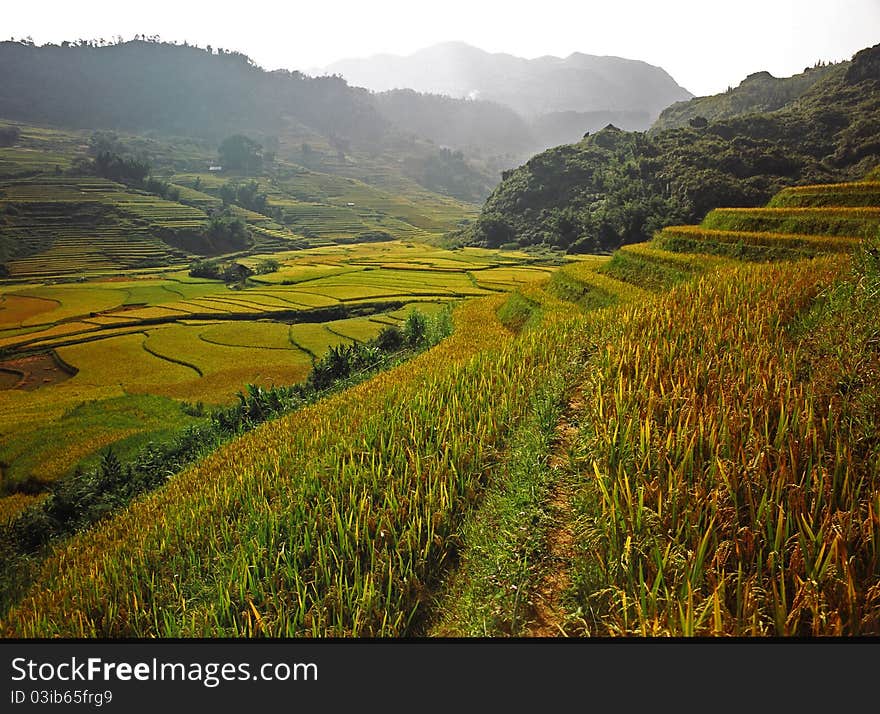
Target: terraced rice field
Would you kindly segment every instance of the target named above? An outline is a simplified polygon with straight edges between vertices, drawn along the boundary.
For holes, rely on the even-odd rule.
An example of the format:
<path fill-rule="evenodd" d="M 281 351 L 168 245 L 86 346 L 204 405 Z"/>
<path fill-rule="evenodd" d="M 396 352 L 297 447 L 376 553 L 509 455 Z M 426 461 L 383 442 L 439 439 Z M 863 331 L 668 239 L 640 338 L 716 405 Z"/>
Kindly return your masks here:
<path fill-rule="evenodd" d="M 169 243 L 179 240 L 173 236 L 196 236 L 206 229 L 209 213 L 221 207 L 220 199 L 182 187 L 181 202 L 168 200 L 103 179 L 51 175 L 0 181 L 0 215 L 5 215 L 0 256 L 10 276 L 16 279 L 36 279 L 72 275 L 112 274 L 120 269 L 146 268 L 185 264 L 192 254 Z M 252 230 L 254 249 L 270 251 L 304 247 L 305 243 L 284 227 L 274 223 L 269 217 L 238 207 L 232 207 L 232 212 L 246 221 Z"/>
<path fill-rule="evenodd" d="M 842 212 L 833 206 L 826 217 L 804 212 L 790 234 L 714 226 L 663 230 L 650 245 L 630 246 L 617 257 L 573 261 L 539 282 L 525 280 L 537 266 L 515 265 L 486 250 L 448 253 L 404 243 L 314 250 L 310 256 L 323 271 L 335 261 L 351 269 L 271 288 L 278 295 L 317 286 L 347 306 L 367 305 L 377 297 L 350 297 L 357 274 L 392 302 L 414 274 L 438 291 L 432 306 L 458 295 L 463 275 L 475 292 L 456 314 L 457 332 L 432 351 L 346 392 L 261 427 L 213 454 L 155 492 L 53 551 L 31 592 L 8 614 L 3 625 L 15 636 L 131 637 L 202 636 L 414 636 L 435 620 L 443 586 L 489 574 L 474 589 L 491 608 L 443 622 L 446 634 L 535 634 L 539 627 L 576 635 L 732 635 L 877 634 L 876 566 L 880 547 L 876 463 L 851 444 L 860 438 L 858 415 L 865 404 L 839 391 L 848 363 L 828 366 L 828 354 L 812 345 L 811 328 L 831 329 L 810 313 L 842 276 L 859 233 L 828 238 L 813 231 Z M 486 488 L 503 494 L 512 439 L 544 386 L 555 382 L 568 415 L 545 424 L 553 436 L 534 466 L 549 473 L 506 522 L 489 521 L 494 551 L 472 547 L 466 520 L 481 509 Z M 148 337 L 168 355 L 186 353 L 211 368 L 202 343 L 231 347 L 230 319 L 208 323 L 159 325 Z M 405 316 L 405 305 L 383 313 L 291 324 L 287 339 L 316 347 L 329 337 L 360 340 L 375 325 Z M 262 324 L 249 328 L 250 349 L 287 353 L 282 330 Z M 513 331 L 499 317 L 513 303 L 540 318 Z M 731 244 L 762 264 L 744 266 L 722 250 Z M 513 293 L 509 297 L 478 284 L 482 273 Z M 780 213 L 750 209 L 747 220 L 772 222 Z M 876 228 L 870 212 L 860 214 L 858 231 Z M 812 260 L 769 261 L 801 256 L 792 249 L 816 251 Z M 544 599 L 556 595 L 555 610 L 538 611 Z M 530 505 L 556 509 L 533 519 Z M 551 451 L 565 433 L 565 453 Z"/>
<path fill-rule="evenodd" d="M 822 236 L 843 236 L 853 238 L 873 238 L 880 219 L 880 208 L 873 206 L 833 206 L 817 207 L 804 207 L 738 208 L 715 209 L 708 214 L 701 225 L 711 230 L 754 232 L 768 232 L 778 234 L 804 234 Z"/>
<path fill-rule="evenodd" d="M 129 423 L 109 430 L 94 413 L 76 409 L 84 403 L 120 400 L 136 405 L 149 396 L 157 398 L 142 415 L 147 428 L 157 429 L 157 414 L 180 408 L 180 402 L 229 403 L 246 384 L 274 385 L 295 383 L 307 377 L 313 363 L 335 345 L 374 338 L 386 325 L 399 325 L 414 306 L 429 314 L 451 301 L 483 296 L 549 275 L 545 268 L 531 266 L 527 255 L 485 250 L 446 251 L 427 245 L 397 241 L 383 243 L 337 245 L 272 254 L 281 263 L 278 272 L 258 276 L 243 289 L 229 289 L 222 282 L 191 278 L 186 271 L 172 269 L 145 274 L 131 273 L 63 284 L 10 283 L 0 286 L 0 346 L 9 361 L 23 355 L 54 352 L 67 370 L 28 393 L 16 388 L 22 377 L 10 366 L 0 388 L 0 461 L 6 463 L 4 482 L 13 491 L 15 483 L 48 482 L 72 468 L 76 461 L 119 439 L 133 439 L 138 430 Z M 61 425 L 83 445 L 73 448 L 57 437 Z M 480 287 L 471 275 L 492 274 L 492 289 Z M 263 256 L 255 255 L 242 261 L 256 265 Z"/>
<path fill-rule="evenodd" d="M 880 182 L 874 180 L 848 183 L 812 185 L 788 188 L 781 191 L 768 203 L 768 207 L 774 208 L 779 207 L 874 207 L 880 204 Z"/>
<path fill-rule="evenodd" d="M 6 210 L 5 245 L 11 256 L 5 261 L 9 274 L 14 278 L 34 278 L 105 271 L 121 268 L 159 266 L 181 261 L 186 255 L 173 248 L 158 237 L 157 230 L 197 230 L 205 225 L 208 216 L 201 210 L 142 193 L 136 193 L 119 184 L 99 179 L 44 177 L 0 182 L 0 209 Z"/>
<path fill-rule="evenodd" d="M 739 421 L 704 434 L 696 422 L 686 436 L 675 434 L 683 419 L 697 420 L 702 411 L 681 408 L 682 393 L 667 368 L 686 353 L 688 382 L 700 394 L 726 379 L 707 380 L 705 369 L 725 369 L 729 359 L 703 363 L 698 356 L 737 329 L 753 337 L 743 345 L 741 385 L 749 389 L 760 415 L 760 394 L 777 390 L 751 371 L 779 366 L 770 329 L 790 301 L 806 301 L 834 277 L 846 257 L 747 269 L 725 258 L 672 252 L 648 244 L 626 250 L 630 259 L 655 264 L 668 281 L 721 271 L 662 300 L 627 279 L 631 263 L 584 259 L 557 270 L 546 285 L 550 293 L 599 293 L 622 309 L 602 310 L 585 319 L 532 283 L 522 286 L 500 271 L 522 295 L 548 312 L 545 323 L 514 340 L 495 319 L 503 295 L 471 302 L 456 337 L 415 362 L 310 409 L 264 426 L 223 450 L 84 538 L 75 539 L 47 565 L 41 582 L 7 622 L 19 634 L 110 636 L 406 635 L 415 632 L 435 601 L 430 584 L 443 575 L 464 514 L 479 502 L 482 475 L 504 445 L 508 426 L 519 422 L 528 395 L 575 359 L 588 359 L 585 388 L 600 398 L 578 403 L 579 438 L 597 449 L 569 460 L 570 468 L 582 469 L 573 553 L 556 557 L 551 567 L 567 569 L 574 579 L 569 596 L 590 619 L 570 614 L 569 626 L 603 634 L 756 634 L 797 632 L 798 620 L 772 620 L 782 606 L 788 610 L 807 563 L 790 577 L 781 567 L 765 568 L 759 537 L 728 545 L 743 534 L 721 518 L 730 482 L 718 482 L 709 496 L 701 490 L 703 472 L 734 474 L 716 455 L 716 440 L 736 438 Z M 804 509 L 798 522 L 777 518 L 775 506 L 758 526 L 782 542 L 819 542 Z M 504 606 L 520 594 L 502 580 L 484 584 L 502 609 L 481 615 L 482 626 L 511 627 Z M 509 529 L 495 529 L 494 539 L 511 538 L 511 558 L 519 558 L 519 532 L 535 524 L 515 524 Z M 116 610 L 98 620 L 99 601 L 136 602 L 143 608 Z M 815 579 L 819 594 L 833 596 L 836 586 L 831 575 Z M 725 582 L 755 593 L 751 598 L 728 598 Z M 204 599 L 194 604 L 185 594 L 198 583 Z M 781 426 L 765 438 L 782 445 Z M 275 563 L 265 561 L 265 552 L 284 553 Z M 723 568 L 726 553 L 741 569 Z M 684 351 L 676 331 L 691 335 Z M 315 339 L 324 325 L 306 325 Z M 627 476 L 638 471 L 651 488 Z M 335 426 L 344 417 L 352 432 Z M 341 333 L 353 322 L 337 321 Z"/>

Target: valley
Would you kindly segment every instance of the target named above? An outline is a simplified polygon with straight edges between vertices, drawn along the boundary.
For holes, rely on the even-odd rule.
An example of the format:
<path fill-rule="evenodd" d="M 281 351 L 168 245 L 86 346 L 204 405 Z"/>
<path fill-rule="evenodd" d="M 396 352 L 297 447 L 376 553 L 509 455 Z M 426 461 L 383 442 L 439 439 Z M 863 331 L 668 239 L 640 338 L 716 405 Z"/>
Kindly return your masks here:
<path fill-rule="evenodd" d="M 152 78 L 141 97 L 126 85 L 116 91 L 136 104 L 95 103 L 61 123 L 72 94 L 0 89 L 0 283 L 0 630 L 8 638 L 855 637 L 880 633 L 880 357 L 875 316 L 880 306 L 880 159 L 877 124 L 880 45 L 781 83 L 757 75 L 725 94 L 672 105 L 649 132 L 610 127 L 538 154 L 493 178 L 501 148 L 468 154 L 401 128 L 388 113 L 419 105 L 418 122 L 458 115 L 464 132 L 474 115 L 502 117 L 504 111 L 421 95 L 377 97 L 340 79 L 263 70 L 238 54 L 138 40 L 109 46 L 0 46 L 31 77 L 62 76 L 61 57 L 104 74 L 103 56 L 116 57 L 133 78 Z M 191 92 L 147 126 L 136 102 L 166 98 L 184 87 Z M 217 87 L 248 88 L 250 104 L 235 104 Z M 84 97 L 100 91 L 94 76 L 76 76 Z M 158 70 L 180 60 L 179 85 Z"/>

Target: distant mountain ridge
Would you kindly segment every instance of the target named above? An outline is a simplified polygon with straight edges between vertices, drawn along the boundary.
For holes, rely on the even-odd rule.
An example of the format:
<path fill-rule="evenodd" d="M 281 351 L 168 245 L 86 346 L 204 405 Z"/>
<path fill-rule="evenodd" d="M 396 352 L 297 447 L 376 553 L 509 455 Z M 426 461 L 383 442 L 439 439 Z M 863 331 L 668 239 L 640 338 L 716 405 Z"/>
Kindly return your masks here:
<path fill-rule="evenodd" d="M 340 74 L 351 84 L 380 92 L 403 88 L 460 98 L 483 99 L 508 106 L 530 121 L 547 113 L 614 111 L 647 114 L 647 128 L 664 108 L 675 102 L 690 99 L 693 95 L 681 86 L 663 69 L 638 60 L 575 53 L 563 58 L 551 56 L 528 59 L 502 53 L 489 53 L 461 42 L 450 42 L 432 46 L 406 56 L 384 54 L 366 58 L 339 60 L 324 69 L 330 74 Z"/>
<path fill-rule="evenodd" d="M 267 72 L 243 54 L 153 41 L 138 40 L 111 45 L 84 42 L 37 46 L 26 42 L 0 42 L 0 118 L 67 127 L 158 133 L 162 135 L 195 137 L 217 143 L 233 133 L 243 133 L 260 142 L 278 143 L 278 152 L 300 162 L 303 145 L 323 152 L 325 168 L 371 180 L 355 154 L 379 156 L 380 165 L 389 166 L 430 189 L 468 201 L 482 201 L 497 182 L 502 171 L 553 145 L 575 142 L 610 122 L 628 129 L 646 129 L 652 118 L 647 110 L 556 111 L 529 120 L 502 102 L 465 100 L 404 89 L 378 93 L 352 86 L 338 76 L 313 76 L 282 70 Z M 474 49 L 463 54 L 491 59 L 493 55 Z M 575 56 L 574 64 L 585 61 Z"/>

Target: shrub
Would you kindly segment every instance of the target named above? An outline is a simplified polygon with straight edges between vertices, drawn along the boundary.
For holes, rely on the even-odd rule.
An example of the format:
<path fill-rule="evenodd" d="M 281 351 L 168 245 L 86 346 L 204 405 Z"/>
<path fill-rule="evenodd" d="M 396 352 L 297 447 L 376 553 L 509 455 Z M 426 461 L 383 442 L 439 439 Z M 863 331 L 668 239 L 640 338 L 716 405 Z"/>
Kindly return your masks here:
<path fill-rule="evenodd" d="M 424 314 L 414 308 L 407 316 L 403 328 L 403 333 L 406 343 L 411 346 L 416 346 L 426 341 L 428 329 L 428 321 Z"/>
<path fill-rule="evenodd" d="M 258 261 L 255 271 L 258 274 L 266 274 L 278 271 L 281 265 L 277 259 L 273 258 L 266 258 Z"/>

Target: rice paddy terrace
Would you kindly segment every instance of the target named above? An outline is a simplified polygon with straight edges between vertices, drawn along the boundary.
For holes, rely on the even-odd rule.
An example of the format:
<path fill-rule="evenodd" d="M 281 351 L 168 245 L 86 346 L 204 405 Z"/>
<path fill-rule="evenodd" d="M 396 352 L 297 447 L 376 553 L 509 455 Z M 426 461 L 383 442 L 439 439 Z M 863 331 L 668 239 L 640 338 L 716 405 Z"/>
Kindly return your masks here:
<path fill-rule="evenodd" d="M 150 157 L 154 175 L 167 185 L 166 197 L 87 173 L 93 133 L 18 123 L 16 145 L 0 148 L 0 439 L 1 511 L 14 513 L 57 478 L 112 444 L 122 453 L 198 421 L 199 404 L 226 405 L 249 383 L 264 386 L 296 383 L 331 346 L 371 340 L 385 325 L 398 325 L 415 304 L 427 314 L 451 302 L 510 290 L 550 272 L 528 255 L 475 250 L 445 251 L 430 245 L 444 232 L 476 214 L 477 207 L 427 191 L 375 160 L 337 161 L 346 175 L 327 173 L 292 162 L 283 148 L 268 169 L 256 177 L 207 170 L 217 160 L 213 149 L 195 141 L 134 136 L 116 137 L 133 155 Z M 189 277 L 189 263 L 206 255 L 254 269 L 271 257 L 278 268 L 228 288 L 222 281 Z M 212 245 L 204 234 L 211 217 L 224 209 L 245 221 L 248 243 L 235 249 Z M 248 182 L 265 198 L 261 213 L 223 200 L 223 188 Z"/>
<path fill-rule="evenodd" d="M 244 288 L 232 289 L 220 281 L 191 278 L 184 269 L 53 284 L 15 283 L 0 287 L 0 371 L 3 376 L 0 454 L 8 489 L 33 488 L 66 473 L 81 458 L 123 438 L 139 438 L 165 424 L 187 421 L 179 406 L 181 402 L 228 403 L 248 383 L 266 386 L 299 383 L 331 346 L 375 338 L 385 325 L 400 324 L 412 306 L 430 314 L 446 303 L 510 290 L 549 273 L 550 268 L 530 265 L 528 256 L 473 249 L 452 252 L 419 244 L 392 242 L 336 246 L 273 254 L 279 270 L 253 277 Z M 82 407 L 91 402 L 119 412 L 116 420 L 101 417 L 99 409 Z M 241 262 L 262 260 L 258 255 Z"/>
<path fill-rule="evenodd" d="M 162 488 L 53 551 L 26 597 L 4 618 L 8 633 L 17 636 L 141 636 L 661 635 L 876 634 L 880 631 L 880 467 L 876 417 L 880 374 L 875 323 L 880 267 L 869 244 L 878 237 L 876 182 L 784 190 L 766 209 L 718 210 L 697 227 L 666 228 L 649 244 L 626 246 L 612 257 L 583 259 L 515 287 L 512 264 L 466 272 L 472 298 L 481 290 L 516 289 L 466 301 L 456 313 L 456 334 L 417 359 L 325 401 L 260 427 L 179 475 Z M 337 268 L 317 253 L 313 266 L 287 265 L 255 291 L 269 297 L 279 284 L 316 295 L 315 285 L 332 285 L 340 302 L 378 299 L 347 280 L 353 270 L 403 277 L 420 271 L 387 253 L 378 272 L 370 249 L 359 247 Z M 156 326 L 154 351 L 170 350 L 188 328 L 205 344 L 230 343 L 229 324 L 200 316 L 195 325 Z M 280 348 L 285 336 L 255 328 L 247 342 Z M 437 272 L 473 255 L 435 255 Z"/>
<path fill-rule="evenodd" d="M 116 271 L 184 266 L 196 256 L 226 253 L 256 254 L 386 238 L 429 241 L 474 215 L 478 207 L 432 193 L 388 169 L 377 160 L 338 166 L 346 175 L 313 170 L 279 156 L 266 171 L 255 177 L 207 170 L 217 160 L 211 148 L 181 140 L 160 140 L 134 136 L 120 138 L 126 149 L 155 161 L 153 176 L 167 183 L 167 198 L 137 188 L 87 174 L 91 134 L 16 123 L 19 134 L 15 147 L 0 147 L 0 276 L 20 280 L 42 280 L 68 276 L 114 275 Z M 237 246 L 216 245 L 205 234 L 211 216 L 225 208 L 247 223 L 248 244 Z M 235 204 L 227 205 L 221 197 L 224 186 L 251 181 L 267 199 L 262 213 Z"/>

